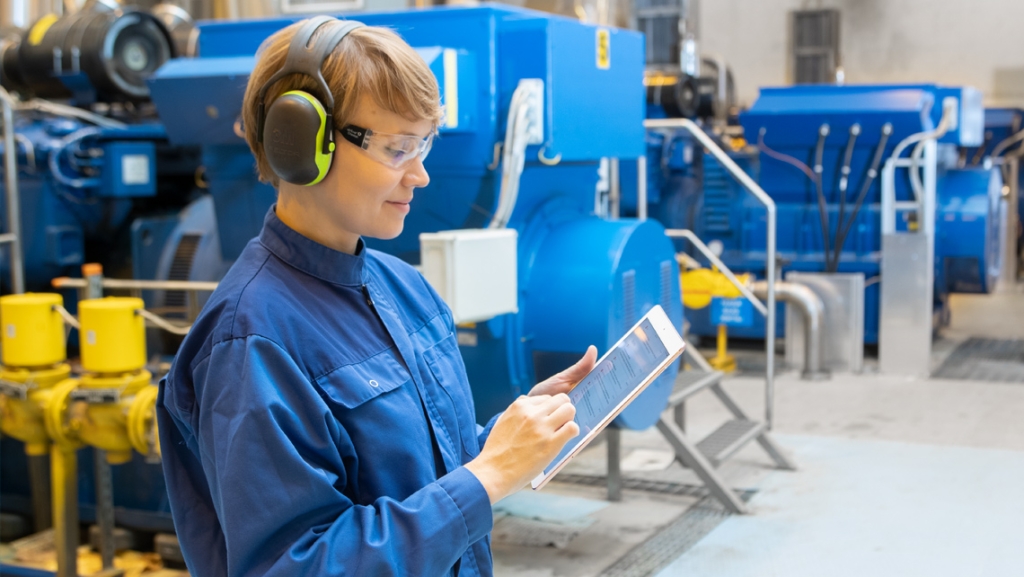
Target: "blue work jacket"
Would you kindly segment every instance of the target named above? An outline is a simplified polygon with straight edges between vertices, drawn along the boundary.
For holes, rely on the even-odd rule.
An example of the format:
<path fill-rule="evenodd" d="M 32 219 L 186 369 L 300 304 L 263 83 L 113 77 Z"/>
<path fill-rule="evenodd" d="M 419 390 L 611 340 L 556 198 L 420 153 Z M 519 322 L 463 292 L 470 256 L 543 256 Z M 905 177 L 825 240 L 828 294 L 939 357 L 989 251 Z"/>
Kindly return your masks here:
<path fill-rule="evenodd" d="M 301 235 L 280 221 L 271 207 L 259 237 L 251 240 L 211 297 L 183 343 L 167 377 L 161 382 L 157 413 L 167 491 L 182 552 L 192 576 L 281 576 L 492 575 L 489 535 L 494 520 L 488 496 L 480 481 L 462 465 L 477 456 L 494 419 L 485 428 L 477 425 L 471 393 L 449 309 L 415 269 L 396 258 L 361 247 L 356 255 L 337 252 Z"/>

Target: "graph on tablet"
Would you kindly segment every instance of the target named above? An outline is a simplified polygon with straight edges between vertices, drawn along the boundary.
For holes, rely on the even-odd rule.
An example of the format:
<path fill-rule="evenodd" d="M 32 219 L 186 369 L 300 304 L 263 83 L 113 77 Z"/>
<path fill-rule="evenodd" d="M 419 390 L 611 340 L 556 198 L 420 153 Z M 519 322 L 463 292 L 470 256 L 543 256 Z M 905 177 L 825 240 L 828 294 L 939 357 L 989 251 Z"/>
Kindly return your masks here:
<path fill-rule="evenodd" d="M 569 442 L 547 468 L 545 474 L 555 467 L 585 439 L 588 433 L 600 425 L 601 421 L 635 390 L 646 377 L 668 358 L 670 354 L 649 319 L 644 319 L 624 338 L 620 344 L 609 352 L 599 363 L 568 395 L 576 408 L 575 421 L 581 430 L 579 436 Z"/>

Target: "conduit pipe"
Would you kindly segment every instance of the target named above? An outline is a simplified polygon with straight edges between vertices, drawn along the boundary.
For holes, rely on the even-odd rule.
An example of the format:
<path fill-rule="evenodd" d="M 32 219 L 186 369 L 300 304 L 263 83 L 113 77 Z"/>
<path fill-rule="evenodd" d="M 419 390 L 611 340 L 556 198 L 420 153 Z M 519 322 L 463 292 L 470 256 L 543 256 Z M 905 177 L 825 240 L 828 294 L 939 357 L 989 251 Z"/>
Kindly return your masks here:
<path fill-rule="evenodd" d="M 809 288 L 801 283 L 778 281 L 775 284 L 776 297 L 780 300 L 796 307 L 804 317 L 804 331 L 805 351 L 804 366 L 801 378 L 808 380 L 824 380 L 829 378 L 829 372 L 823 368 L 823 342 L 824 306 L 820 298 Z M 754 294 L 760 298 L 765 298 L 768 292 L 768 283 L 764 281 L 753 282 L 751 287 Z"/>

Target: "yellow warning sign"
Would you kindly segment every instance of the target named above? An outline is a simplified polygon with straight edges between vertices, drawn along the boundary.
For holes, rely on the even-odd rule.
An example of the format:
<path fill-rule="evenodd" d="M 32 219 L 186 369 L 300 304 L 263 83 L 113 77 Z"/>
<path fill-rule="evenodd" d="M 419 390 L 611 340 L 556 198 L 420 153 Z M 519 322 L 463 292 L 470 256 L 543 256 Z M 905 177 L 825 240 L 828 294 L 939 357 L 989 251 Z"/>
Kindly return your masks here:
<path fill-rule="evenodd" d="M 49 29 L 58 19 L 58 15 L 50 13 L 42 17 L 34 24 L 29 33 L 28 38 L 29 45 L 38 46 L 42 41 L 45 34 Z"/>
<path fill-rule="evenodd" d="M 596 61 L 598 69 L 610 69 L 610 31 L 605 28 L 598 28 L 596 31 Z"/>

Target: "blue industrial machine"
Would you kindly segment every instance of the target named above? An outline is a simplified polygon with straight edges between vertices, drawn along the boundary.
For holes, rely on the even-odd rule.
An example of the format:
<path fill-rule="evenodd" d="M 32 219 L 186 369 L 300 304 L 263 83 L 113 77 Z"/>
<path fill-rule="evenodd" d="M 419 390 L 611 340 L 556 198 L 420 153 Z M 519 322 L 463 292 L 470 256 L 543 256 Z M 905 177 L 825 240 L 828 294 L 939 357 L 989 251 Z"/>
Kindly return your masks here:
<path fill-rule="evenodd" d="M 964 166 L 982 166 L 987 161 L 992 161 L 998 164 L 1007 188 L 1004 195 L 1007 199 L 1009 210 L 1013 211 L 1016 203 L 1016 219 L 1007 218 L 1007 241 L 1013 249 L 1004 256 L 1004 266 L 1009 266 L 1011 274 L 1003 276 L 1014 276 L 1020 268 L 1005 259 L 1010 258 L 1020 260 L 1024 246 L 1024 231 L 1020 228 L 1024 220 L 1024 205 L 1019 199 L 1021 186 L 1024 182 L 1024 171 L 1020 171 L 1020 159 L 1024 151 L 1024 110 L 1017 108 L 987 108 L 985 112 L 985 136 L 981 146 L 961 148 L 960 164 Z"/>
<path fill-rule="evenodd" d="M 999 233 L 1001 180 L 999 171 L 981 166 L 959 167 L 957 147 L 981 145 L 983 112 L 979 94 L 971 88 L 950 88 L 931 85 L 869 85 L 861 86 L 804 86 L 762 89 L 759 99 L 740 118 L 746 141 L 757 146 L 738 150 L 732 155 L 778 204 L 778 247 L 782 275 L 789 271 L 862 273 L 866 277 L 864 342 L 878 344 L 880 311 L 879 280 L 882 258 L 882 191 L 880 173 L 899 142 L 909 136 L 937 128 L 948 98 L 955 99 L 957 123 L 938 140 L 933 290 L 937 323 L 947 320 L 946 295 L 956 292 L 990 292 L 999 273 L 1001 239 Z M 652 196 L 651 214 L 671 228 L 692 228 L 704 241 L 720 246 L 724 263 L 736 272 L 751 272 L 763 279 L 765 251 L 765 210 L 724 173 L 720 165 L 682 134 L 661 133 L 648 136 L 649 183 L 662 189 Z M 894 177 L 896 231 L 913 231 L 922 225 L 920 211 L 901 208 L 915 196 L 911 171 L 903 171 Z M 716 333 L 707 308 L 688 315 L 692 333 L 710 336 Z M 731 335 L 763 339 L 764 325 L 759 318 L 751 327 L 732 327 Z M 784 324 L 778 323 L 778 336 L 784 335 Z"/>
<path fill-rule="evenodd" d="M 682 314 L 673 248 L 658 222 L 612 221 L 594 215 L 599 162 L 602 157 L 636 158 L 644 153 L 643 38 L 637 33 L 584 25 L 574 20 L 517 9 L 487 6 L 358 16 L 366 24 L 391 26 L 419 51 L 437 75 L 448 117 L 426 165 L 432 183 L 418 193 L 402 235 L 393 241 L 369 241 L 369 245 L 417 264 L 420 233 L 506 224 L 518 231 L 519 312 L 458 328 L 480 420 L 494 414 L 538 380 L 567 365 L 593 343 L 604 350 L 653 305 L 659 303 L 680 323 Z M 216 224 L 223 258 L 231 261 L 258 230 L 275 194 L 257 181 L 250 152 L 235 126 L 245 84 L 259 43 L 292 21 L 281 19 L 201 25 L 199 59 L 169 62 L 149 83 L 172 143 L 182 146 L 202 145 L 204 172 L 217 217 Z M 543 81 L 542 139 L 525 149 L 525 165 L 518 179 L 518 195 L 508 216 L 499 216 L 504 178 L 513 167 L 499 161 L 499 145 L 508 146 L 506 127 L 514 96 L 524 78 Z M 673 368 L 618 419 L 622 426 L 645 429 L 655 423 L 675 379 Z M 197 271 L 195 280 L 213 280 L 214 276 Z"/>
<path fill-rule="evenodd" d="M 414 46 L 438 77 L 447 118 L 426 164 L 431 184 L 418 192 L 402 235 L 391 241 L 370 241 L 368 245 L 418 264 L 420 233 L 504 225 L 518 232 L 518 312 L 459 326 L 459 340 L 482 423 L 540 380 L 576 361 L 591 343 L 604 351 L 655 304 L 661 304 L 678 326 L 683 319 L 674 249 L 658 221 L 612 220 L 594 214 L 600 158 L 636 158 L 644 153 L 643 37 L 638 33 L 586 25 L 570 19 L 506 7 L 487 6 L 358 16 L 365 24 L 390 26 Z M 260 43 L 294 19 L 200 23 L 198 57 L 167 61 L 145 84 L 158 117 L 127 113 L 147 109 L 147 102 L 109 105 L 125 126 L 85 128 L 81 122 L 47 115 L 19 115 L 21 182 L 31 289 L 43 289 L 52 277 L 74 273 L 95 243 L 119 250 L 104 262 L 109 275 L 162 280 L 219 280 L 248 240 L 255 236 L 276 194 L 257 180 L 253 158 L 241 134 L 240 113 L 243 92 Z M 169 520 L 158 466 L 139 462 L 116 468 L 114 492 L 120 526 L 166 532 Z M 678 369 L 672 366 L 616 420 L 619 426 L 640 429 L 653 425 L 664 408 Z M 524 85 L 536 97 L 530 145 L 508 135 Z M 26 506 L 26 488 L 5 480 L 18 475 L 5 475 L 4 502 Z M 182 295 L 169 291 L 149 296 L 149 306 L 174 308 Z M 92 500 L 88 466 L 80 482 L 84 520 Z M 5 471 L 24 469 L 9 446 L 4 446 Z"/>
<path fill-rule="evenodd" d="M 142 216 L 164 215 L 174 219 L 200 193 L 194 182 L 199 164 L 199 148 L 171 146 L 149 100 L 145 79 L 180 51 L 172 29 L 153 12 L 95 2 L 63 18 L 44 16 L 22 34 L 0 41 L 0 81 L 5 89 L 22 97 L 13 121 L 21 228 L 20 245 L 23 256 L 24 289 L 52 293 L 51 280 L 61 276 L 79 276 L 83 262 L 101 262 L 110 276 L 132 276 L 132 224 Z M 160 468 L 137 454 L 132 462 L 114 468 L 117 514 L 122 526 L 158 531 L 173 530 Z M 31 514 L 29 469 L 21 442 L 6 438 L 0 441 L 0 501 L 5 512 Z M 78 481 L 81 520 L 88 522 L 95 520 L 95 491 L 92 473 L 92 450 L 81 450 Z M 10 292 L 10 252 L 0 250 L 0 275 L 5 293 Z M 74 312 L 76 299 L 69 291 L 64 300 Z M 0 202 L 0 218 L 7 222 L 7 204 Z M 72 334 L 71 347 L 75 346 L 77 334 Z"/>

